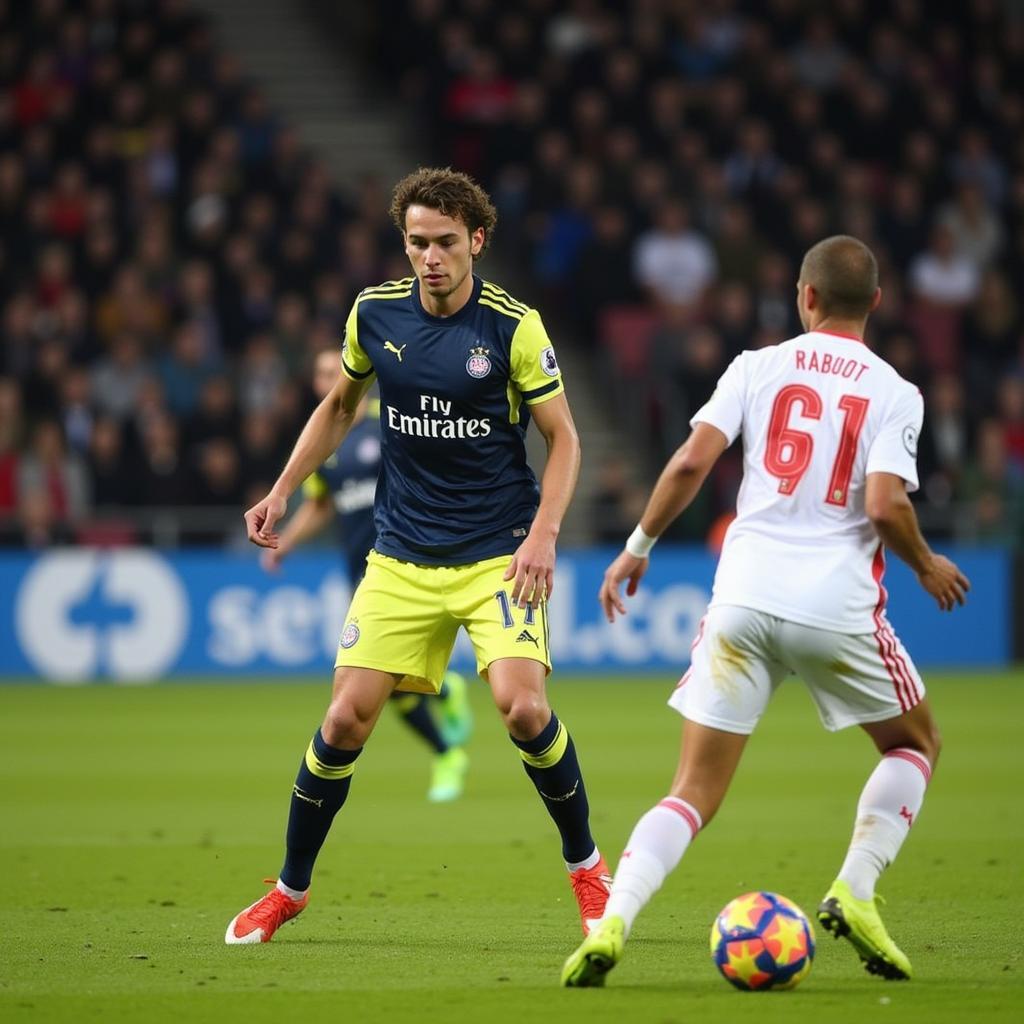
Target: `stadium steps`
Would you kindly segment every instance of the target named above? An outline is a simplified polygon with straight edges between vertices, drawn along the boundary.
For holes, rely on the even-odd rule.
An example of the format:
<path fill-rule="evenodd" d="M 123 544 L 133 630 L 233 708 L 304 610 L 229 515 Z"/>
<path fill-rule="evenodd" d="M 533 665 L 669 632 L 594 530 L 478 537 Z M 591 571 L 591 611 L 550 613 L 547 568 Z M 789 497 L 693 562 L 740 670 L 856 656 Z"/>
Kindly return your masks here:
<path fill-rule="evenodd" d="M 224 45 L 240 59 L 245 73 L 260 83 L 276 112 L 297 130 L 303 142 L 321 153 L 338 182 L 351 185 L 369 170 L 390 180 L 400 176 L 416 163 L 416 156 L 407 140 L 413 137 L 407 117 L 400 106 L 367 85 L 355 63 L 340 59 L 334 39 L 321 31 L 305 6 L 290 0 L 202 0 L 196 5 L 213 17 Z"/>
<path fill-rule="evenodd" d="M 367 171 L 393 182 L 418 164 L 422 156 L 412 140 L 418 136 L 405 109 L 367 82 L 358 61 L 341 59 L 337 36 L 320 23 L 308 4 L 287 0 L 201 0 L 195 5 L 213 17 L 224 46 L 240 60 L 244 73 L 262 86 L 274 111 L 297 130 L 302 141 L 320 153 L 339 184 L 353 186 Z M 557 327 L 552 330 L 572 400 L 575 419 L 585 450 L 578 491 L 563 527 L 561 544 L 584 544 L 590 539 L 590 498 L 594 492 L 601 460 L 609 453 L 622 450 L 625 442 L 621 424 L 612 423 L 592 356 L 559 341 Z M 492 255 L 487 271 L 516 294 L 518 275 Z M 529 462 L 538 470 L 544 463 L 544 444 L 537 430 L 528 433 Z M 624 452 L 635 460 L 636 452 Z M 353 31 L 353 46 L 359 32 Z"/>

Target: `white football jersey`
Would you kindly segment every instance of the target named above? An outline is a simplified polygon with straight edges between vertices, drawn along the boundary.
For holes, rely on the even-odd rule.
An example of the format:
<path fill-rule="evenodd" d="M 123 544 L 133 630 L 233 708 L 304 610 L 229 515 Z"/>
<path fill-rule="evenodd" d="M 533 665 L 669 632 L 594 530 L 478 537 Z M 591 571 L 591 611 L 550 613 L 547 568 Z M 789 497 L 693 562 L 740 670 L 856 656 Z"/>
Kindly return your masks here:
<path fill-rule="evenodd" d="M 728 529 L 714 584 L 712 605 L 738 605 L 760 610 L 797 623 L 850 634 L 875 632 L 885 604 L 883 546 L 864 509 L 867 474 L 882 471 L 903 477 L 909 490 L 917 490 L 916 450 L 923 417 L 921 393 L 857 338 L 814 330 L 774 347 L 740 353 L 722 376 L 713 395 L 690 422 L 705 422 L 721 430 L 731 442 L 742 433 L 745 469 L 737 503 L 737 517 Z"/>

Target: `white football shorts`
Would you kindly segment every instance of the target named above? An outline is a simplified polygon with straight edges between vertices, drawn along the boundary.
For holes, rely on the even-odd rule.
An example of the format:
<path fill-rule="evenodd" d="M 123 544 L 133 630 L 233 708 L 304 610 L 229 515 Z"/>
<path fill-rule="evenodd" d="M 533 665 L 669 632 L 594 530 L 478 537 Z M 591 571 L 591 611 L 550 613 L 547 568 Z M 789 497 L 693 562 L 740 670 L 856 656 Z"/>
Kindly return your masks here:
<path fill-rule="evenodd" d="M 699 724 L 736 734 L 751 734 L 777 686 L 791 673 L 800 676 L 806 684 L 825 728 L 830 731 L 897 717 L 919 704 L 925 694 L 924 686 L 913 662 L 883 615 L 878 615 L 876 633 L 852 635 L 797 624 L 767 613 L 739 606 L 717 605 L 709 609 L 692 644 L 691 665 L 677 685 L 668 702 L 678 713 Z"/>

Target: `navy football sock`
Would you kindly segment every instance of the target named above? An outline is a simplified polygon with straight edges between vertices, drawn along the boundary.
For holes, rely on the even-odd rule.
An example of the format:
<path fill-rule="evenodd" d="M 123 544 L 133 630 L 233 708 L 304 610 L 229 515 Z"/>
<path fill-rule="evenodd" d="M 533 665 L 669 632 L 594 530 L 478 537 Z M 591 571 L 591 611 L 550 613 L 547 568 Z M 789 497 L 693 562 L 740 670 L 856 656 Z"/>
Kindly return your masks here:
<path fill-rule="evenodd" d="M 393 699 L 397 710 L 405 723 L 415 732 L 438 754 L 446 753 L 449 747 L 439 731 L 429 707 L 428 698 L 422 694 L 394 694 Z"/>
<path fill-rule="evenodd" d="M 553 712 L 549 723 L 534 740 L 522 741 L 510 737 L 519 749 L 527 774 L 534 783 L 561 835 L 563 856 L 567 863 L 576 863 L 587 860 L 594 852 L 595 844 L 589 829 L 589 806 L 581 771 L 573 742 L 563 724 Z"/>
<path fill-rule="evenodd" d="M 315 860 L 329 832 L 334 817 L 347 798 L 355 761 L 363 748 L 352 751 L 338 749 L 327 744 L 318 729 L 307 749 L 293 788 L 286 838 L 286 858 L 279 877 L 284 884 L 295 890 L 308 890 Z"/>

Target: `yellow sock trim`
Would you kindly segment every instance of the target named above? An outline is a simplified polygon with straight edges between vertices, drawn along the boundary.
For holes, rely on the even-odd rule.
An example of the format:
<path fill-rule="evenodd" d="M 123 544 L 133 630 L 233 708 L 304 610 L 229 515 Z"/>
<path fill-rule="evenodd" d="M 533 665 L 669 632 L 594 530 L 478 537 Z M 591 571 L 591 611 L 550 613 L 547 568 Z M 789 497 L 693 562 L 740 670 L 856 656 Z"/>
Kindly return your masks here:
<path fill-rule="evenodd" d="M 555 738 L 547 748 L 535 755 L 520 750 L 521 757 L 528 765 L 538 768 L 548 768 L 558 763 L 564 755 L 568 745 L 569 735 L 564 723 L 560 722 Z"/>
<path fill-rule="evenodd" d="M 311 741 L 305 755 L 305 763 L 308 770 L 315 776 L 329 780 L 338 780 L 353 775 L 355 763 L 342 766 L 336 766 L 326 765 L 317 758 Z"/>

